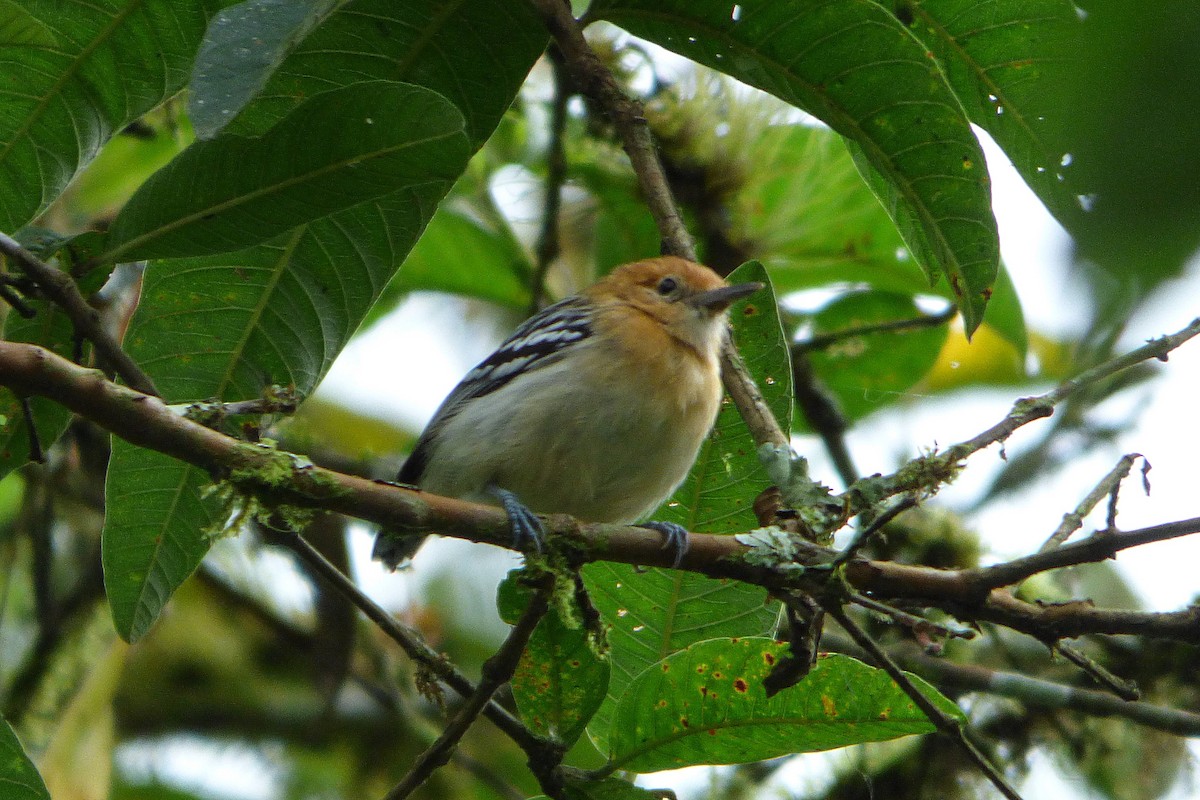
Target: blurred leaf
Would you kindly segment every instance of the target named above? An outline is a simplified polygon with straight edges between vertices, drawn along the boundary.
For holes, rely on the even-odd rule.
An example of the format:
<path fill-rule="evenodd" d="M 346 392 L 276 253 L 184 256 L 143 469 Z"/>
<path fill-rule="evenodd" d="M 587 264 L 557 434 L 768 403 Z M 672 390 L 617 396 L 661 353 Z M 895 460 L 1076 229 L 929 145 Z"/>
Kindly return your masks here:
<path fill-rule="evenodd" d="M 164 113 L 153 113 L 142 118 L 143 129 L 136 135 L 125 134 L 114 136 L 82 171 L 47 212 L 48 223 L 62 229 L 76 231 L 107 226 L 128 200 L 153 173 L 167 164 L 194 139 L 186 117 L 177 118 L 174 110 L 166 109 Z M 89 246 L 87 256 L 99 255 L 99 242 L 96 247 Z"/>
<path fill-rule="evenodd" d="M 64 4 L 61 0 L 26 0 L 20 4 L 25 14 L 55 34 L 53 44 L 30 42 L 23 46 L 4 46 L 0 55 L 5 67 L 0 73 L 0 187 L 0 230 L 11 231 L 23 226 L 54 200 L 81 167 L 89 161 L 112 134 L 178 92 L 186 80 L 190 62 L 210 15 L 216 11 L 216 0 L 188 3 L 154 2 L 131 3 L 126 0 L 99 0 Z"/>
<path fill-rule="evenodd" d="M 750 240 L 754 250 L 767 260 L 779 294 L 838 282 L 867 283 L 882 288 L 904 287 L 905 292 L 928 291 L 927 282 L 909 255 L 893 223 L 861 179 L 840 137 L 828 128 L 798 125 L 771 125 L 748 142 L 754 168 L 747 171 L 746 182 L 735 197 L 732 217 L 735 237 Z"/>
<path fill-rule="evenodd" d="M 763 634 L 774 624 L 777 613 L 762 589 L 741 583 L 713 579 L 692 573 L 603 562 L 587 565 L 583 571 L 587 588 L 607 627 L 613 673 L 608 696 L 588 730 L 600 749 L 616 731 L 610 730 L 616 700 L 635 676 L 661 659 L 696 642 L 714 637 Z M 755 443 L 733 404 L 726 397 L 713 430 L 683 484 L 653 518 L 675 522 L 695 532 L 730 533 L 758 527 L 750 504 L 757 492 L 771 484 L 757 457 Z M 767 273 L 758 262 L 749 262 L 728 275 L 727 282 L 762 281 L 767 288 L 735 304 L 730 311 L 735 340 L 750 371 L 784 431 L 790 430 L 792 402 L 790 358 Z"/>
<path fill-rule="evenodd" d="M 922 379 L 931 369 L 948 334 L 948 326 L 944 325 L 865 333 L 840 338 L 831 345 L 811 351 L 810 358 L 815 373 L 836 398 L 840 408 L 848 420 L 856 420 L 903 397 L 905 392 Z M 850 293 L 834 300 L 814 315 L 814 336 L 828 335 L 881 323 L 912 319 L 923 315 L 910 297 L 878 291 Z"/>
<path fill-rule="evenodd" d="M 453 104 L 427 89 L 407 84 L 379 81 L 356 84 L 316 95 L 300 106 L 259 139 L 231 136 L 195 143 L 143 184 L 118 215 L 110 230 L 106 261 L 203 255 L 238 250 L 373 198 L 430 183 L 450 183 L 464 170 L 470 152 L 461 116 Z"/>
<path fill-rule="evenodd" d="M 1075 67 L 1076 48 L 1081 32 L 1077 7 L 1067 0 L 994 0 L 985 4 L 972 0 L 897 0 L 894 11 L 907 28 L 935 53 L 970 120 L 986 130 L 1002 148 L 1020 174 L 1056 218 L 1068 229 L 1074 229 L 1083 210 L 1066 176 L 1071 157 L 1063 124 L 1063 106 L 1057 94 L 1065 76 Z"/>
<path fill-rule="evenodd" d="M 510 684 L 521 718 L 537 734 L 569 746 L 576 741 L 605 697 L 608 688 L 610 668 L 608 659 L 599 655 L 583 622 L 581 609 L 572 601 L 568 618 L 560 604 L 552 603 L 548 612 L 537 624 Z M 510 625 L 516 624 L 527 607 L 532 594 L 521 582 L 521 572 L 513 571 L 499 587 L 498 606 L 502 619 Z"/>
<path fill-rule="evenodd" d="M 24 751 L 19 740 L 7 721 L 0 719 L 0 782 L 5 800 L 50 800 L 50 795 L 36 768 Z"/>
<path fill-rule="evenodd" d="M 443 206 L 435 215 L 387 291 L 404 292 L 422 290 L 444 291 L 478 298 L 514 308 L 527 309 L 530 301 L 529 277 L 532 267 L 510 232 L 496 230 L 484 222 L 451 207 Z"/>
<path fill-rule="evenodd" d="M 273 72 L 296 45 L 334 11 L 341 0 L 247 0 L 218 13 L 210 23 L 196 57 L 189 88 L 188 113 L 200 139 L 212 139 L 263 88 Z"/>
<path fill-rule="evenodd" d="M 1200 146 L 1200 84 L 1189 77 L 1200 72 L 1200 5 L 1178 0 L 1149 4 L 1129 4 L 1097 0 L 1080 4 L 1087 15 L 1080 29 L 1081 59 L 1061 97 L 1072 130 L 1072 175 L 1088 206 L 1081 224 L 1073 230 L 1084 266 L 1091 265 L 1089 281 L 1103 316 L 1118 321 L 1162 282 L 1176 276 L 1200 244 L 1200 164 L 1194 156 Z"/>
<path fill-rule="evenodd" d="M 12 0 L 0 0 L 0 47 L 17 46 L 52 48 L 59 44 L 52 29 Z"/>
<path fill-rule="evenodd" d="M 664 792 L 641 788 L 625 780 L 610 777 L 597 781 L 568 781 L 565 792 L 566 800 L 664 800 Z M 540 797 L 546 800 L 545 796 Z"/>
<path fill-rule="evenodd" d="M 657 251 L 661 238 L 652 216 L 642 200 L 635 176 L 630 173 L 625 162 L 610 163 L 612 154 L 604 149 L 575 157 L 570 166 L 570 174 L 580 182 L 596 200 L 595 227 L 591 233 L 595 268 L 598 275 L 606 274 L 617 266 L 637 260 Z"/>
<path fill-rule="evenodd" d="M 761 684 L 777 660 L 789 654 L 788 644 L 760 638 L 706 640 L 671 656 L 639 676 L 619 700 L 611 741 L 614 766 L 639 773 L 694 765 L 747 763 L 795 753 L 827 750 L 854 744 L 933 732 L 935 727 L 886 673 L 846 656 L 831 654 L 819 658 L 808 675 L 797 684 L 768 699 Z M 962 711 L 922 680 L 910 675 L 910 679 L 946 713 L 963 720 Z"/>
<path fill-rule="evenodd" d="M 395 420 L 372 416 L 336 403 L 318 393 L 301 404 L 296 413 L 281 423 L 280 436 L 287 449 L 294 452 L 311 452 L 312 448 L 332 450 L 347 459 L 366 459 L 408 452 L 415 443 L 418 432 L 406 428 Z"/>
<path fill-rule="evenodd" d="M 1025 380 L 1024 361 L 1009 342 L 1005 341 L 989 324 L 985 323 L 976 332 L 975 336 L 968 342 L 959 330 L 946 337 L 924 384 L 929 391 L 945 391 L 968 386 L 991 385 L 1014 385 Z"/>
<path fill-rule="evenodd" d="M 31 319 L 24 318 L 11 308 L 3 321 L 3 337 L 5 341 L 34 343 L 67 358 L 72 358 L 74 349 L 74 327 L 65 314 L 56 306 L 45 300 L 31 299 L 26 302 L 37 314 Z M 0 478 L 29 461 L 31 444 L 22 406 L 17 396 L 5 388 L 0 388 Z M 60 437 L 67 428 L 71 415 L 63 406 L 42 397 L 30 397 L 29 402 L 39 443 L 44 453 Z"/>
<path fill-rule="evenodd" d="M 948 83 L 925 49 L 894 17 L 869 0 L 811 0 L 798 4 L 760 2 L 740 3 L 736 15 L 723 0 L 597 0 L 590 12 L 651 41 L 771 93 L 811 113 L 846 137 L 857 162 L 932 282 L 945 273 L 970 331 L 980 323 L 998 263 L 999 246 L 983 154 Z"/>
<path fill-rule="evenodd" d="M 429 221 L 449 184 L 426 183 L 348 208 L 251 249 L 235 253 L 151 264 L 141 305 L 125 341 L 132 356 L 152 375 L 163 394 L 173 400 L 253 398 L 271 384 L 293 385 L 304 397 L 319 381 Z M 263 95 L 250 104 L 225 133 L 260 134 L 312 94 L 368 80 L 412 81 L 439 92 L 463 113 L 472 148 L 478 148 L 496 126 L 544 46 L 547 34 L 530 7 L 489 0 L 446 6 L 435 0 L 413 0 L 399 5 L 386 0 L 358 0 L 343 6 L 296 48 L 276 71 Z M 208 475 L 150 453 L 127 453 L 110 465 L 106 488 L 108 504 L 138 503 L 147 473 L 159 484 L 154 505 L 137 516 L 106 520 L 104 546 L 122 548 L 120 581 L 124 582 L 122 613 L 126 636 L 146 628 L 206 552 L 209 542 L 205 532 L 221 512 L 212 499 L 201 496 Z M 487 43 L 505 41 L 503 49 Z"/>

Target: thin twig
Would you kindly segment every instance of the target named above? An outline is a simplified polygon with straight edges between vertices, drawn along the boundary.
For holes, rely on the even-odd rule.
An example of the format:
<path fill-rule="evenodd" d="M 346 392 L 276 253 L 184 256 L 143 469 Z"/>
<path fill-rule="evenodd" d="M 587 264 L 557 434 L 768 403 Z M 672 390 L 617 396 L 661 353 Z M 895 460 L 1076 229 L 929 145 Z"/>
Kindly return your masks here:
<path fill-rule="evenodd" d="M 963 751 L 1000 793 L 1009 800 L 1021 800 L 1020 796 L 1003 775 L 972 742 L 961 724 L 942 710 L 920 691 L 889 655 L 859 626 L 850 618 L 845 609 L 836 599 L 821 599 L 826 610 L 862 649 L 868 653 L 873 661 L 888 674 L 940 732 L 957 742 Z"/>
<path fill-rule="evenodd" d="M 27 319 L 31 319 L 36 316 L 36 310 L 29 306 L 19 294 L 9 285 L 5 282 L 0 282 L 0 300 L 2 300 L 12 307 L 20 316 Z"/>
<path fill-rule="evenodd" d="M 1136 452 L 1122 457 L 1109 473 L 1105 475 L 1085 497 L 1074 510 L 1064 515 L 1059 526 L 1040 548 L 1038 552 L 1045 552 L 1060 546 L 1077 530 L 1082 526 L 1083 520 L 1106 495 L 1115 498 L 1120 484 L 1129 473 L 1135 461 L 1142 456 Z M 1107 527 L 1111 530 L 1115 529 L 1115 506 L 1110 511 L 1110 521 Z"/>
<path fill-rule="evenodd" d="M 896 502 L 872 521 L 867 527 L 857 532 L 853 539 L 834 561 L 832 566 L 837 567 L 856 557 L 858 553 L 870 540 L 872 536 L 902 513 L 918 505 L 918 500 L 915 496 L 909 495 Z"/>
<path fill-rule="evenodd" d="M 1083 388 L 1149 359 L 1167 360 L 1170 352 L 1200 334 L 1200 318 L 1196 318 L 1181 330 L 1149 341 L 1146 345 L 1097 365 L 1062 383 L 1046 394 L 1017 400 L 1005 418 L 976 436 L 923 458 L 920 469 L 914 469 L 912 462 L 900 471 L 891 475 L 868 479 L 874 488 L 872 492 L 860 493 L 853 486 L 846 492 L 852 513 L 876 504 L 880 495 L 894 495 L 913 490 L 930 490 L 954 477 L 964 459 L 993 444 L 1005 441 L 1018 429 L 1031 422 L 1051 416 L 1056 406 Z"/>
<path fill-rule="evenodd" d="M 1116 675 L 1075 647 L 1061 641 L 1050 644 L 1052 652 L 1057 652 L 1069 661 L 1074 664 L 1100 684 L 1106 687 L 1122 700 L 1129 701 L 1135 701 L 1141 698 L 1140 690 L 1134 682 L 1125 680 Z"/>
<path fill-rule="evenodd" d="M 91 341 L 99 353 L 130 386 L 146 394 L 158 396 L 158 392 L 152 380 L 132 359 L 103 327 L 98 310 L 88 304 L 70 275 L 41 261 L 6 234 L 0 232 L 0 251 L 9 258 L 36 283 L 47 296 L 65 311 L 75 327 L 77 333 Z"/>
<path fill-rule="evenodd" d="M 360 611 L 403 649 L 409 657 L 427 669 L 463 698 L 472 698 L 477 688 L 448 661 L 430 647 L 415 630 L 401 623 L 367 596 L 348 578 L 302 537 L 296 536 L 293 550 L 307 564 L 355 604 Z M 544 742 L 526 728 L 522 722 L 493 700 L 485 704 L 482 713 L 528 753 L 543 751 Z"/>
<path fill-rule="evenodd" d="M 994 443 L 1003 441 L 1017 429 L 1030 421 L 1052 415 L 1055 406 L 1085 387 L 1149 359 L 1167 361 L 1170 352 L 1200 333 L 1200 318 L 1196 318 L 1180 331 L 1151 340 L 1141 347 L 1097 365 L 1058 385 L 1055 389 L 1041 396 L 1018 400 L 1010 413 L 1004 420 L 973 438 L 955 445 L 946 451 L 947 457 L 960 460 Z"/>
<path fill-rule="evenodd" d="M 28 397 L 22 396 L 20 402 L 22 409 L 23 419 L 28 438 L 28 455 L 30 462 L 39 463 L 45 463 L 45 455 L 36 426 L 33 411 Z"/>
<path fill-rule="evenodd" d="M 918 673 L 940 687 L 965 691 L 975 691 L 1015 699 L 1031 708 L 1062 709 L 1086 715 L 1119 717 L 1154 729 L 1181 736 L 1200 737 L 1200 714 L 1139 701 L 1131 702 L 1122 700 L 1105 691 L 1075 687 L 1022 674 L 997 670 L 974 664 L 965 664 L 927 655 L 914 643 L 904 643 L 889 648 L 889 653 L 905 669 Z M 857 655 L 866 653 L 836 633 L 827 633 L 822 644 L 834 651 Z"/>
<path fill-rule="evenodd" d="M 547 170 L 543 186 L 544 192 L 540 232 L 535 252 L 536 264 L 532 280 L 529 314 L 533 314 L 540 308 L 545 292 L 545 281 L 549 268 L 560 253 L 559 217 L 561 208 L 562 192 L 567 173 L 567 163 L 565 151 L 565 134 L 568 116 L 568 103 L 572 93 L 570 82 L 561 52 L 553 44 L 548 50 L 553 80 L 553 95 L 551 103 L 550 134 L 546 156 Z"/>
<path fill-rule="evenodd" d="M 899 609 L 858 593 L 850 593 L 849 600 L 855 604 L 884 616 L 914 631 L 923 631 L 941 635 L 947 638 L 973 639 L 977 633 L 970 628 L 953 627 L 933 622 L 923 617 Z"/>
<path fill-rule="evenodd" d="M 505 514 L 497 508 L 376 482 L 298 462 L 286 479 L 262 480 L 261 474 L 277 475 L 288 455 L 275 449 L 242 442 L 176 414 L 159 400 L 118 384 L 35 345 L 0 341 L 0 383 L 20 394 L 48 398 L 136 446 L 154 450 L 204 470 L 271 508 L 280 504 L 336 512 L 411 533 L 431 532 L 512 548 L 511 532 Z M 1082 541 L 1005 564 L 966 570 L 949 570 L 861 559 L 844 564 L 845 577 L 857 590 L 882 599 L 909 599 L 940 607 L 960 619 L 1000 623 L 1045 641 L 1096 633 L 1141 635 L 1200 643 L 1200 606 L 1164 613 L 1098 608 L 1089 603 L 1037 605 L 995 589 L 1045 570 L 1107 558 L 1126 548 L 1200 532 L 1200 519 L 1190 519 L 1133 531 L 1099 534 Z M 783 569 L 746 558 L 752 548 L 734 536 L 692 533 L 688 552 L 679 568 L 716 578 L 750 582 L 774 592 L 819 591 L 829 570 L 794 570 L 794 566 L 828 565 L 838 553 L 794 536 L 787 540 L 796 552 Z M 607 561 L 671 568 L 674 555 L 661 549 L 661 537 L 642 528 L 612 524 L 584 524 L 562 514 L 542 518 L 548 541 L 559 543 L 574 562 Z"/>
<path fill-rule="evenodd" d="M 385 800 L 403 800 L 408 797 L 429 778 L 436 769 L 448 763 L 459 742 L 500 687 L 511 679 L 517 668 L 521 656 L 535 628 L 548 609 L 548 604 L 554 584 L 553 576 L 547 576 L 534 594 L 529 605 L 496 653 L 483 664 L 481 679 L 475 690 L 435 742 L 419 755 L 413 766 L 398 784 L 385 796 Z"/>
<path fill-rule="evenodd" d="M 951 304 L 948 308 L 938 313 L 911 318 L 846 328 L 826 334 L 816 335 L 792 344 L 793 355 L 824 349 L 836 343 L 849 338 L 887 332 L 899 332 L 930 327 L 936 327 L 953 319 L 958 310 L 956 305 Z"/>
<path fill-rule="evenodd" d="M 966 571 L 968 581 L 978 582 L 981 588 L 991 589 L 1015 584 L 1035 574 L 1065 567 L 1106 560 L 1122 550 L 1151 543 L 1163 541 L 1200 532 L 1200 518 L 1193 518 L 1131 531 L 1117 531 L 1103 530 L 1072 543 L 1000 564 Z"/>
<path fill-rule="evenodd" d="M 626 94 L 586 41 L 578 23 L 571 14 L 570 5 L 559 0 L 531 0 L 558 46 L 579 89 L 605 110 L 614 123 L 641 187 L 645 201 L 661 235 L 664 251 L 693 261 L 697 260 L 694 243 L 684 224 L 666 177 L 640 103 Z M 722 379 L 726 389 L 758 445 L 768 444 L 787 447 L 789 442 L 749 374 L 732 341 L 727 337 L 721 352 Z"/>
<path fill-rule="evenodd" d="M 849 425 L 835 399 L 818 378 L 813 370 L 811 360 L 806 352 L 793 347 L 792 356 L 792 369 L 796 403 L 808 423 L 820 436 L 844 486 L 849 487 L 861 476 L 854 463 L 846 437 Z"/>

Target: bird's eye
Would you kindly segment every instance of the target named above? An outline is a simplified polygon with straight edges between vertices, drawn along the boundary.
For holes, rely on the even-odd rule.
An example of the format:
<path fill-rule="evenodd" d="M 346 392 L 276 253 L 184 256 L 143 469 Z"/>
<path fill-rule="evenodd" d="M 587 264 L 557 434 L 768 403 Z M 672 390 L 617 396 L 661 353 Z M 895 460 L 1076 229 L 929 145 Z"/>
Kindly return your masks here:
<path fill-rule="evenodd" d="M 678 287 L 678 283 L 676 279 L 672 277 L 665 277 L 657 284 L 657 292 L 661 295 L 665 296 L 674 293 Z"/>

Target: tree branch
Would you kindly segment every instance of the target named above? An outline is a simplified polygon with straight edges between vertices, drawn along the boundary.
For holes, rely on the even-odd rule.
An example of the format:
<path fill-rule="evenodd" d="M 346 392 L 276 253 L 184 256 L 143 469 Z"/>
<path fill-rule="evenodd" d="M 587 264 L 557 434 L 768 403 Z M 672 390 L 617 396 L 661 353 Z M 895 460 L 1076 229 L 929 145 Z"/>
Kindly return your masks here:
<path fill-rule="evenodd" d="M 936 486 L 953 478 L 959 469 L 961 461 L 992 444 L 1005 441 L 1018 429 L 1033 421 L 1052 416 L 1057 405 L 1083 388 L 1149 359 L 1167 360 L 1170 352 L 1200 334 L 1200 318 L 1196 318 L 1184 328 L 1174 333 L 1150 340 L 1147 344 L 1095 366 L 1064 382 L 1046 394 L 1017 400 L 1009 413 L 1004 419 L 972 438 L 956 444 L 939 453 L 934 453 L 909 463 L 899 471 L 890 475 L 863 479 L 872 488 L 864 493 L 853 485 L 846 493 L 851 511 L 856 512 L 878 500 L 882 496 L 891 496 L 913 490 L 936 491 Z"/>
<path fill-rule="evenodd" d="M 561 0 L 531 0 L 555 41 L 580 91 L 590 97 L 609 115 L 616 127 L 662 239 L 665 252 L 695 261 L 697 257 L 693 241 L 685 226 L 670 188 L 640 103 L 626 94 L 583 37 L 582 29 L 571 14 L 569 5 Z M 757 445 L 770 444 L 787 447 L 790 443 L 769 409 L 732 342 L 727 337 L 721 353 L 722 377 L 726 389 L 752 434 Z"/>
<path fill-rule="evenodd" d="M 553 95 L 551 101 L 550 137 L 547 147 L 546 160 L 547 170 L 543 185 L 544 193 L 540 229 L 535 253 L 536 262 L 531 284 L 531 298 L 529 311 L 531 315 L 539 310 L 545 291 L 545 279 L 551 265 L 560 253 L 559 217 L 562 200 L 562 191 L 567 175 L 567 162 L 565 152 L 565 134 L 568 116 L 568 102 L 572 94 L 569 80 L 561 53 L 552 45 L 547 52 L 553 79 Z"/>
<path fill-rule="evenodd" d="M 65 311 L 75 327 L 77 333 L 91 341 L 99 353 L 130 386 L 145 394 L 159 395 L 152 380 L 132 359 L 103 327 L 98 310 L 91 306 L 82 295 L 70 275 L 41 261 L 6 234 L 0 232 L 0 251 L 24 271 L 51 300 Z"/>
<path fill-rule="evenodd" d="M 1087 715 L 1121 717 L 1154 729 L 1181 736 L 1200 737 L 1200 714 L 1139 701 L 1133 702 L 1122 700 L 1105 691 L 1076 687 L 1012 672 L 996 670 L 973 664 L 964 664 L 926 655 L 912 643 L 888 648 L 888 652 L 903 668 L 919 674 L 941 688 L 980 692 L 1015 699 L 1029 707 L 1047 709 L 1063 709 Z M 823 643 L 837 651 L 857 655 L 862 652 L 848 641 L 835 635 L 827 634 Z"/>
<path fill-rule="evenodd" d="M 403 533 L 437 533 L 508 548 L 512 544 L 506 515 L 500 509 L 364 479 L 297 462 L 290 454 L 233 439 L 173 412 L 161 400 L 109 381 L 99 371 L 85 369 L 35 345 L 0 341 L 0 383 L 20 393 L 47 397 L 135 445 L 155 450 L 203 469 L 270 507 L 288 505 L 332 511 L 383 525 Z M 941 607 L 961 619 L 997 622 L 1049 642 L 1091 633 L 1129 633 L 1200 643 L 1200 606 L 1166 614 L 1099 609 L 1084 601 L 1058 605 L 1031 605 L 998 588 L 1037 572 L 1105 558 L 1122 549 L 1200 531 L 1200 518 L 1115 534 L 1101 534 L 1037 555 L 982 569 L 946 570 L 855 558 L 844 566 L 846 577 L 856 590 L 878 599 L 907 599 Z M 569 516 L 554 514 L 543 518 L 548 540 L 575 563 L 604 560 L 648 566 L 673 567 L 673 554 L 661 549 L 661 537 L 642 528 L 611 524 L 582 524 Z M 820 591 L 829 570 L 805 573 L 790 562 L 777 568 L 746 556 L 750 549 L 734 536 L 694 533 L 680 568 L 714 577 L 747 581 L 777 592 Z M 838 552 L 793 537 L 799 564 L 829 565 Z M 278 479 L 280 466 L 291 469 L 288 480 Z M 384 624 L 395 625 L 383 610 Z"/>

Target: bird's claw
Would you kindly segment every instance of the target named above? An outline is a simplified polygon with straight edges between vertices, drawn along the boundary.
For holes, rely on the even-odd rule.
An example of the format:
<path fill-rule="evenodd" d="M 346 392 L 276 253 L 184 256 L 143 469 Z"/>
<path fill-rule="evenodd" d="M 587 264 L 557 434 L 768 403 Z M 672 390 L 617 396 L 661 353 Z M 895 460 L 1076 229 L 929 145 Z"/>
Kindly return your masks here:
<path fill-rule="evenodd" d="M 508 518 L 513 537 L 513 548 L 523 551 L 531 548 L 540 554 L 543 550 L 544 530 L 540 519 L 511 492 L 502 488 L 492 486 L 488 491 L 499 500 Z"/>
<path fill-rule="evenodd" d="M 689 533 L 685 527 L 674 522 L 658 521 L 650 521 L 637 526 L 661 533 L 665 538 L 661 549 L 674 551 L 675 556 L 671 567 L 676 568 L 680 566 L 690 547 Z"/>

